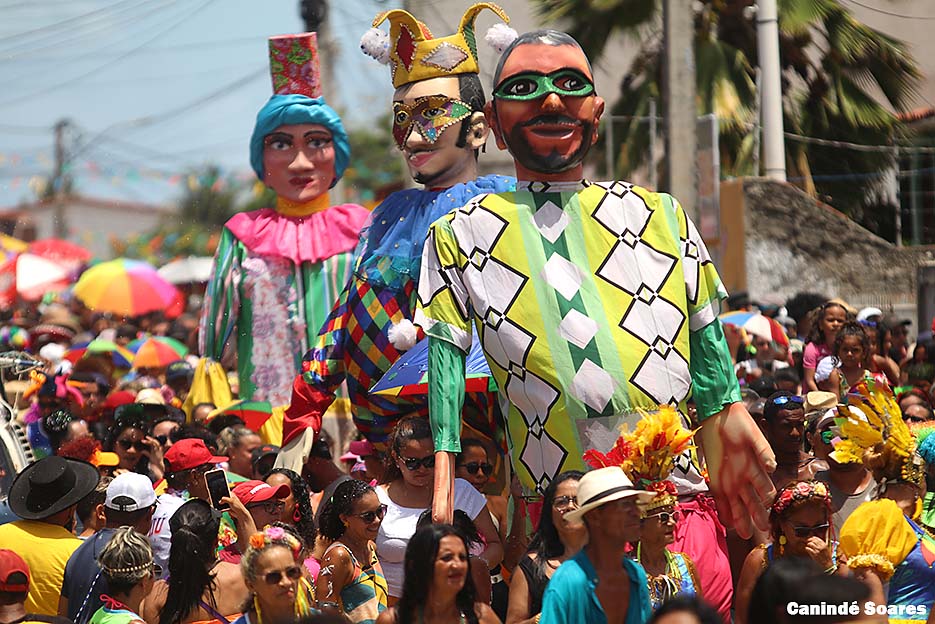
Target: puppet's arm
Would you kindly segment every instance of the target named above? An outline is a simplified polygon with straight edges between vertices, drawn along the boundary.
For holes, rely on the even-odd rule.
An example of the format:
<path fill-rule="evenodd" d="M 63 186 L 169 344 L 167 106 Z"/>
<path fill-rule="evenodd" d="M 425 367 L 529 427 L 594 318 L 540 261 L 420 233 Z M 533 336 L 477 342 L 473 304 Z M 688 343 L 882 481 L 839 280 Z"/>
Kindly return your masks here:
<path fill-rule="evenodd" d="M 451 523 L 453 516 L 454 468 L 454 454 L 460 452 L 461 413 L 465 392 L 465 354 L 453 344 L 444 340 L 429 337 L 429 366 L 428 373 L 429 395 L 429 417 L 432 428 L 436 459 L 435 482 L 433 504 L 433 522 Z"/>
<path fill-rule="evenodd" d="M 739 388 L 720 322 L 716 320 L 690 334 L 691 373 L 698 416 L 701 421 L 700 440 L 710 480 L 710 486 L 723 522 L 734 527 L 742 538 L 749 538 L 754 525 L 764 530 L 768 528 L 766 509 L 776 492 L 768 475 L 775 469 L 775 458 L 770 446 L 740 400 Z"/>
<path fill-rule="evenodd" d="M 210 278 L 207 285 L 199 328 L 199 344 L 200 352 L 204 357 L 220 362 L 227 341 L 233 332 L 240 310 L 239 285 L 241 272 L 238 241 L 231 231 L 225 227 L 218 245 Z"/>

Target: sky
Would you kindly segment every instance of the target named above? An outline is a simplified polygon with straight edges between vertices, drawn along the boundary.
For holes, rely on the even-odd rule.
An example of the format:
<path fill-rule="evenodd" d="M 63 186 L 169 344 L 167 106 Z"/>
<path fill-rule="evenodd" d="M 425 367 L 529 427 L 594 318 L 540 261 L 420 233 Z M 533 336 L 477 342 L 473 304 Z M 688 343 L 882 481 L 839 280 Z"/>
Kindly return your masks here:
<path fill-rule="evenodd" d="M 69 172 L 75 181 L 75 191 L 84 195 L 162 204 L 180 196 L 188 182 L 186 172 L 209 163 L 219 165 L 226 175 L 247 185 L 254 178 L 249 166 L 248 143 L 257 111 L 271 95 L 266 37 L 305 31 L 296 0 L 0 0 L 0 210 L 31 199 L 38 176 L 48 175 L 53 169 L 53 125 L 62 118 L 70 121 L 65 144 L 72 156 Z M 340 49 L 335 61 L 336 105 L 349 128 L 367 125 L 371 110 L 386 110 L 393 93 L 388 68 L 361 54 L 357 43 L 376 13 L 400 5 L 396 0 L 331 0 L 330 29 Z"/>

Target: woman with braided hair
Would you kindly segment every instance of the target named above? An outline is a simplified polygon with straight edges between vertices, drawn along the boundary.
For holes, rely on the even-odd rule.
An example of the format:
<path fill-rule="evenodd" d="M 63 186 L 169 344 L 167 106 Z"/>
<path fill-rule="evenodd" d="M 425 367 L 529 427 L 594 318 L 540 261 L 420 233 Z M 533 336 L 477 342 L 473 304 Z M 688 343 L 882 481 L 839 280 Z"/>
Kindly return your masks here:
<path fill-rule="evenodd" d="M 387 587 L 374 545 L 386 509 L 371 486 L 359 480 L 348 480 L 341 483 L 322 507 L 320 518 L 320 530 L 322 535 L 334 541 L 324 553 L 316 591 L 319 609 L 326 613 L 342 614 L 355 624 L 372 624 L 387 607 Z"/>
<path fill-rule="evenodd" d="M 249 538 L 249 545 L 240 562 L 240 570 L 250 594 L 241 607 L 243 614 L 233 624 L 283 624 L 296 621 L 310 614 L 310 595 L 303 581 L 302 555 L 304 547 L 300 540 L 281 527 L 269 526 L 262 531 L 255 533 Z"/>
<path fill-rule="evenodd" d="M 167 578 L 156 582 L 143 607 L 143 614 L 148 624 L 193 624 L 203 622 L 227 624 L 240 615 L 239 607 L 249 594 L 238 565 L 217 560 L 218 533 L 221 515 L 202 499 L 191 499 L 179 507 L 169 521 L 172 538 L 169 560 L 169 574 Z"/>
<path fill-rule="evenodd" d="M 102 573 L 106 580 L 111 594 L 102 596 L 103 606 L 96 611 L 90 620 L 90 624 L 144 624 L 143 618 L 139 614 L 141 603 L 152 587 L 155 577 L 153 553 L 147 538 L 130 527 L 119 528 L 98 557 Z"/>

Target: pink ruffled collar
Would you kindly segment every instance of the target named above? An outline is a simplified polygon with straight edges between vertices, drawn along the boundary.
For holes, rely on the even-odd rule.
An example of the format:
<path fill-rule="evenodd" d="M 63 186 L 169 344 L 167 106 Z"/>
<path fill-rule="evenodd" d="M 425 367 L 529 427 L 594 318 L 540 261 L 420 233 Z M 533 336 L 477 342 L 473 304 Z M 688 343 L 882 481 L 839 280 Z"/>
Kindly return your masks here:
<path fill-rule="evenodd" d="M 354 204 L 342 204 L 302 217 L 287 217 L 271 209 L 266 209 L 236 214 L 225 225 L 252 253 L 286 258 L 297 264 L 304 262 L 317 262 L 338 254 L 353 250 L 357 244 L 360 231 L 369 215 L 369 211 L 364 207 Z"/>

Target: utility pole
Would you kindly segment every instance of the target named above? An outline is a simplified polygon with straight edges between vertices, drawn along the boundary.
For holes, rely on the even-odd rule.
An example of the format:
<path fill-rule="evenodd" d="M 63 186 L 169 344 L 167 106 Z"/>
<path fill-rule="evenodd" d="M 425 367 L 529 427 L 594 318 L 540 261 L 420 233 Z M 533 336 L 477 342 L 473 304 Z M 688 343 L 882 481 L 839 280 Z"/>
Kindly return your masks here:
<path fill-rule="evenodd" d="M 667 178 L 664 189 L 677 198 L 689 216 L 695 219 L 696 201 L 696 180 L 695 175 L 697 142 L 696 131 L 696 77 L 693 51 L 694 33 L 694 19 L 693 0 L 664 0 L 663 7 L 665 57 L 664 64 L 663 85 L 666 137 Z"/>
<path fill-rule="evenodd" d="M 757 23 L 757 40 L 761 82 L 761 108 L 765 174 L 767 178 L 785 182 L 786 174 L 783 119 L 782 112 L 781 74 L 779 47 L 778 16 L 776 0 L 758 0 L 756 17 Z"/>
<path fill-rule="evenodd" d="M 67 238 L 67 228 L 63 192 L 66 188 L 65 179 L 65 155 L 64 136 L 69 124 L 68 119 L 61 119 L 54 126 L 54 170 L 50 185 L 53 204 L 54 225 L 53 230 L 55 237 L 62 239 Z"/>
<path fill-rule="evenodd" d="M 305 25 L 307 32 L 315 32 L 319 56 L 321 74 L 320 79 L 322 95 L 326 103 L 336 110 L 340 110 L 340 103 L 337 96 L 338 91 L 335 85 L 335 61 L 339 52 L 338 45 L 331 36 L 330 21 L 328 17 L 328 0 L 300 0 L 300 13 Z M 342 179 L 330 191 L 331 200 L 338 202 L 344 201 L 346 197 L 346 190 Z"/>
<path fill-rule="evenodd" d="M 336 97 L 337 92 L 334 79 L 334 63 L 338 53 L 338 47 L 330 33 L 330 21 L 328 17 L 328 0 L 300 0 L 300 12 L 307 31 L 317 33 L 317 43 L 319 55 L 321 76 L 322 94 L 325 100 L 331 107 L 336 108 L 338 104 Z"/>

